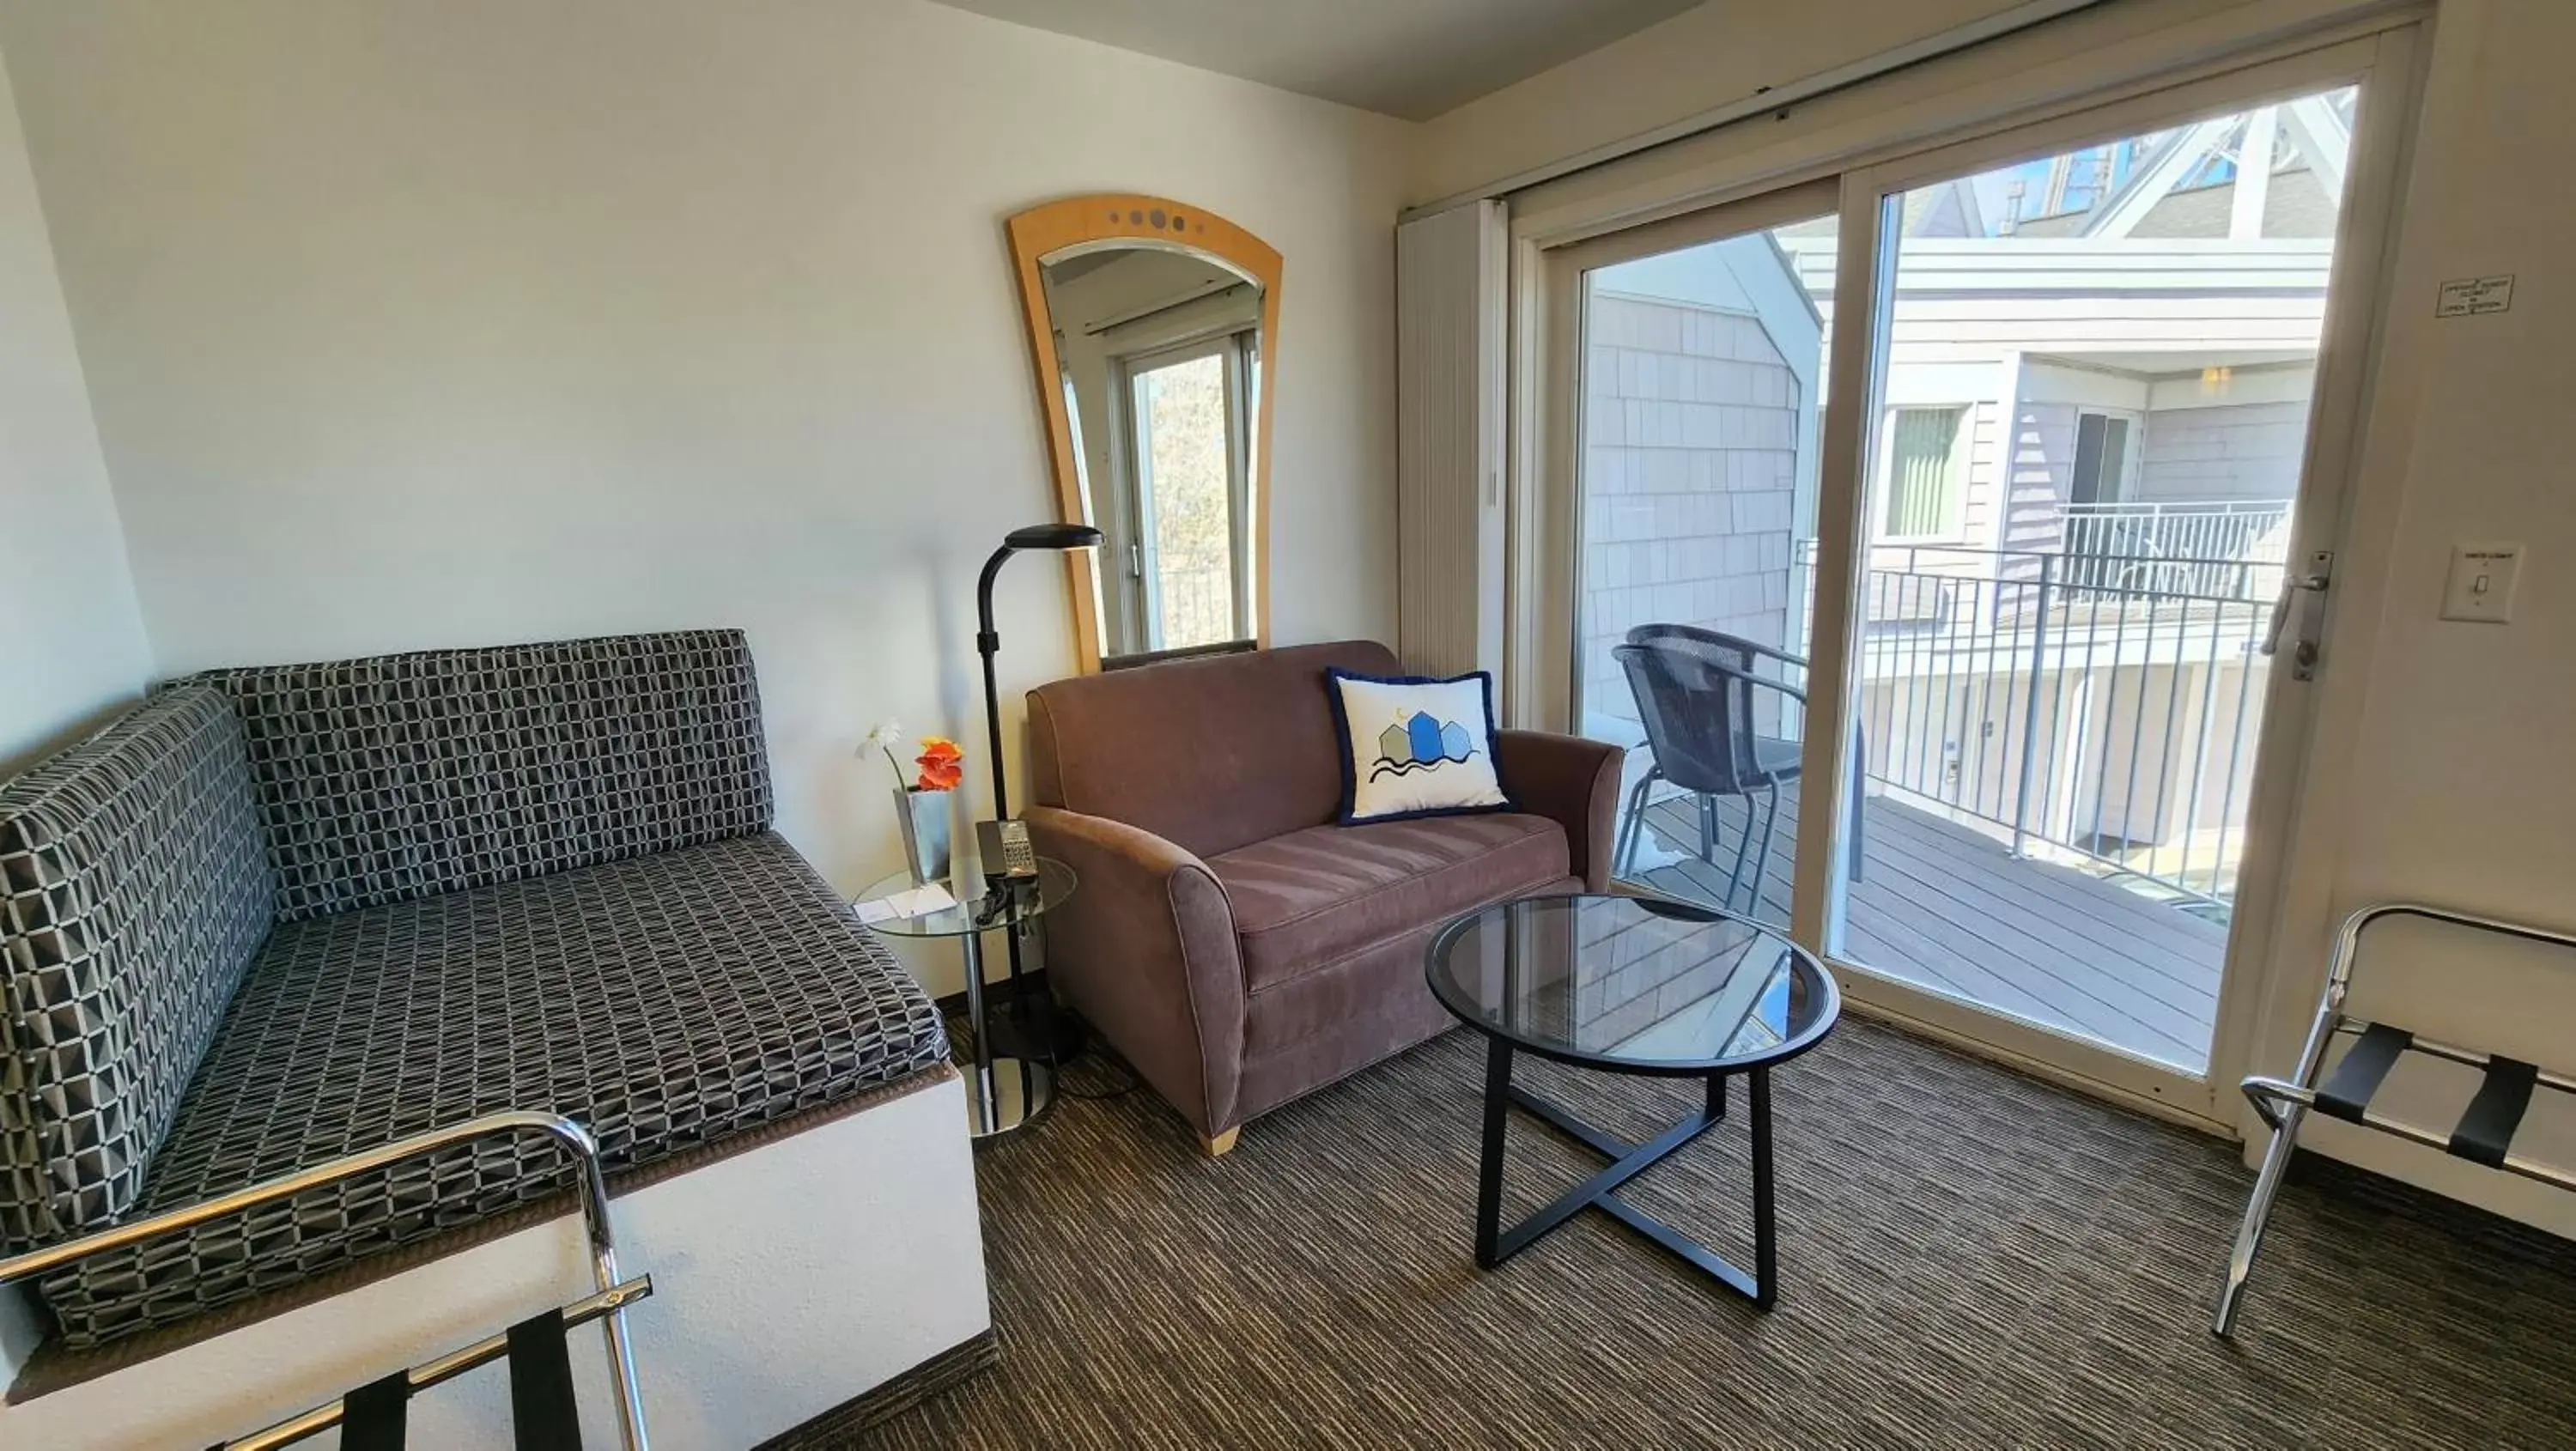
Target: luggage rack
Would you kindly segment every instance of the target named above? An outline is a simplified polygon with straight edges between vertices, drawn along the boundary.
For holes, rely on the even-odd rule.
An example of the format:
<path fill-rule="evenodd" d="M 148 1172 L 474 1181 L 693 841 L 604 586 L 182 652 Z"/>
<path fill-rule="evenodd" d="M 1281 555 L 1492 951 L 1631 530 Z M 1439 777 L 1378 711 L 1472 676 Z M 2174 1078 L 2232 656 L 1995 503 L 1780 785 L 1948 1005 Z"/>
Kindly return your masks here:
<path fill-rule="evenodd" d="M 2396 903 L 2366 907 L 2347 918 L 2338 934 L 2325 991 L 2293 1079 L 2252 1076 L 2240 1087 L 2273 1132 L 2232 1251 L 2213 1320 L 2214 1334 L 2228 1336 L 2278 1190 L 2296 1146 L 2297 1131 L 2309 1109 L 2485 1166 L 2575 1192 L 2576 1174 L 2512 1153 L 2511 1144 L 2536 1089 L 2576 1095 L 2576 1078 L 2497 1054 L 2425 1038 L 2395 1025 L 2350 1018 L 2343 1013 L 2362 936 L 2372 924 L 2392 917 L 2409 916 L 2531 942 L 2576 949 L 2576 935 L 2422 904 Z M 2409 1051 L 2484 1070 L 2484 1077 L 2466 1110 L 2448 1134 L 2373 1111 L 2369 1104 L 2397 1062 Z M 2357 1041 L 2320 1086 L 2318 1075 L 2333 1041 L 2348 1035 Z"/>
<path fill-rule="evenodd" d="M 397 1371 L 326 1404 L 242 1437 L 216 1444 L 215 1451 L 271 1451 L 340 1426 L 346 1449 L 401 1447 L 408 1396 L 505 1356 L 511 1363 L 515 1439 L 520 1446 L 578 1446 L 579 1436 L 564 1332 L 580 1324 L 603 1320 L 623 1444 L 630 1451 L 649 1451 L 644 1415 L 624 1318 L 625 1307 L 652 1294 L 651 1276 L 620 1278 L 597 1143 L 584 1126 L 569 1118 L 546 1112 L 514 1111 L 486 1115 L 266 1180 L 229 1194 L 0 1261 L 0 1285 L 41 1276 L 97 1254 L 156 1238 L 393 1165 L 410 1158 L 486 1137 L 537 1132 L 554 1138 L 576 1162 L 578 1198 L 591 1251 L 595 1293 L 413 1368 Z"/>

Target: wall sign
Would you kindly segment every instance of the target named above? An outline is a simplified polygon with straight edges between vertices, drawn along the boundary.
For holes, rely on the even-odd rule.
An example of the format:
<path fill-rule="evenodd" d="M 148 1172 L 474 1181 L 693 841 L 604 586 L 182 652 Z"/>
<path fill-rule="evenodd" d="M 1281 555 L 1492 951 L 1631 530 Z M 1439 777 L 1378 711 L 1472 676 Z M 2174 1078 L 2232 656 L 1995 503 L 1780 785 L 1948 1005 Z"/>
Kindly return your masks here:
<path fill-rule="evenodd" d="M 2515 277 L 2512 273 L 2495 276 L 2446 280 L 2441 284 L 2436 316 L 2445 318 L 2506 312 L 2510 308 Z"/>

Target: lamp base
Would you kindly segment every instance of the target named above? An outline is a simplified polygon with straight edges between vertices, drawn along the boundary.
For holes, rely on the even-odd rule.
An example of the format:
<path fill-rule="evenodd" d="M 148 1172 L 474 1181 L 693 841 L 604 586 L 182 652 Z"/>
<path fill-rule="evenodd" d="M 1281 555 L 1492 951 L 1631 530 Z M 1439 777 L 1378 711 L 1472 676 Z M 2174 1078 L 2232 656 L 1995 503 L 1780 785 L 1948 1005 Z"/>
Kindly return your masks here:
<path fill-rule="evenodd" d="M 978 1146 L 1036 1125 L 1055 1105 L 1055 1073 L 1046 1063 L 1013 1057 L 998 1057 L 983 1065 L 964 1064 L 970 1137 Z"/>
<path fill-rule="evenodd" d="M 1026 998 L 1008 1002 L 990 1016 L 988 1027 L 996 1052 L 1044 1062 L 1059 1069 L 1079 1058 L 1089 1042 L 1087 1025 L 1072 1012 L 1055 1002 L 1041 981 L 1031 980 L 1025 984 Z"/>

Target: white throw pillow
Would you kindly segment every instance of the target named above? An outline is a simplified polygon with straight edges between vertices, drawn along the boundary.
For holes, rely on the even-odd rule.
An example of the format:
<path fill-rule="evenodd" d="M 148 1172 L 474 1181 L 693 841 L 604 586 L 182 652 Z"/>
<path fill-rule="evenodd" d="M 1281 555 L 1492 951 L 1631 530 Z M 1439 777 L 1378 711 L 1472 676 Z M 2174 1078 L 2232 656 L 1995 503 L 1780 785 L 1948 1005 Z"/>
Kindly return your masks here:
<path fill-rule="evenodd" d="M 1451 679 L 1377 678 L 1329 667 L 1326 673 L 1343 755 L 1342 825 L 1516 808 L 1498 778 L 1490 674 L 1479 672 Z"/>

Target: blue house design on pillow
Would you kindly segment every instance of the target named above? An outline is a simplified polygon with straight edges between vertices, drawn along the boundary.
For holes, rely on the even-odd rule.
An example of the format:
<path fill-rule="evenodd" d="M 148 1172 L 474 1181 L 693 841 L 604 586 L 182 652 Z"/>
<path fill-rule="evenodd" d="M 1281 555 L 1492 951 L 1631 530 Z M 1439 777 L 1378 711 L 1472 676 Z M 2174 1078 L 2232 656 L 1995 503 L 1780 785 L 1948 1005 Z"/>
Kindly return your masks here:
<path fill-rule="evenodd" d="M 1417 711 L 1408 719 L 1399 719 L 1379 735 L 1380 756 L 1370 774 L 1371 781 L 1387 774 L 1407 775 L 1416 770 L 1434 769 L 1445 761 L 1465 762 L 1475 754 L 1468 731 L 1458 722 L 1442 722 L 1426 711 Z"/>

